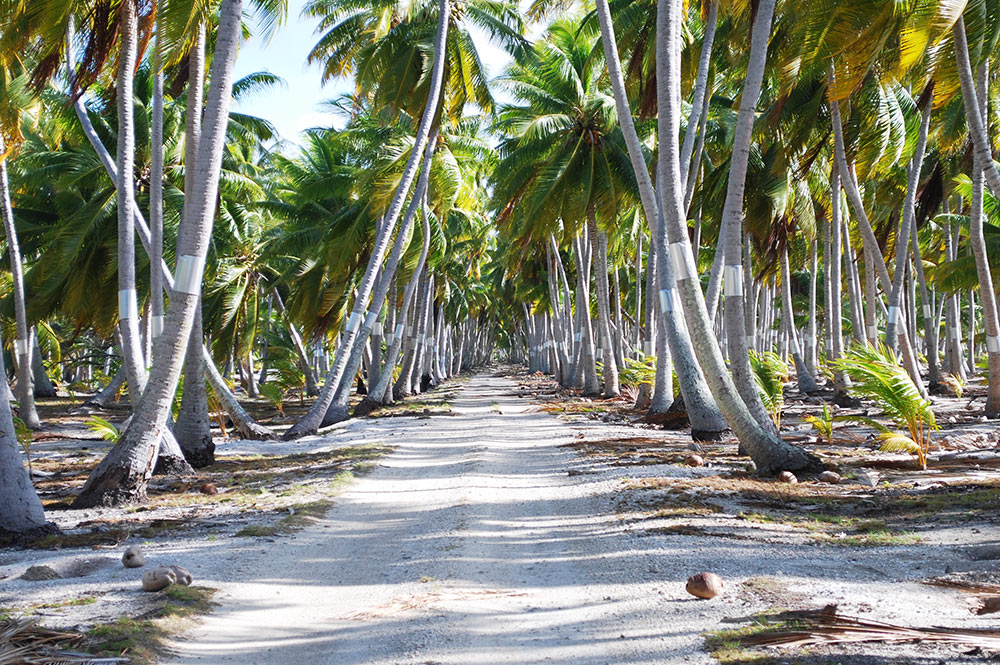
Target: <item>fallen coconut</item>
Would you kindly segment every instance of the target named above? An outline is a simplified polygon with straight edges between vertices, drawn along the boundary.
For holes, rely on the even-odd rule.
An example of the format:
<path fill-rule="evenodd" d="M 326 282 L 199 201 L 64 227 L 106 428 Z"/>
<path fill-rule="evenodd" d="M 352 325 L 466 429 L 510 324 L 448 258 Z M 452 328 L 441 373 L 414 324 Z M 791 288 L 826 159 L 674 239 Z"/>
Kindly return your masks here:
<path fill-rule="evenodd" d="M 687 465 L 693 467 L 697 467 L 704 466 L 705 462 L 704 458 L 698 455 L 689 455 L 685 461 Z"/>
<path fill-rule="evenodd" d="M 833 471 L 828 470 L 821 473 L 817 478 L 819 482 L 835 484 L 839 483 L 841 480 L 841 475 Z"/>
<path fill-rule="evenodd" d="M 199 487 L 199 491 L 203 494 L 208 495 L 214 495 L 218 494 L 218 490 L 216 486 L 212 483 L 204 483 Z"/>
<path fill-rule="evenodd" d="M 143 591 L 152 592 L 161 591 L 177 581 L 176 575 L 173 570 L 167 567 L 156 567 L 145 572 L 142 577 L 141 583 Z"/>
<path fill-rule="evenodd" d="M 190 586 L 193 580 L 192 576 L 188 570 L 180 566 L 175 565 L 171 565 L 167 567 L 174 572 L 176 583 L 183 586 Z"/>
<path fill-rule="evenodd" d="M 126 550 L 122 557 L 122 563 L 127 568 L 136 568 L 144 566 L 145 562 L 144 554 L 140 545 L 133 545 Z"/>
<path fill-rule="evenodd" d="M 704 572 L 689 577 L 686 584 L 686 591 L 692 595 L 704 599 L 710 599 L 719 595 L 723 592 L 724 584 L 721 578 L 717 574 L 709 572 Z"/>
<path fill-rule="evenodd" d="M 777 475 L 777 479 L 781 482 L 792 484 L 799 482 L 797 478 L 792 472 L 788 471 L 782 471 Z"/>

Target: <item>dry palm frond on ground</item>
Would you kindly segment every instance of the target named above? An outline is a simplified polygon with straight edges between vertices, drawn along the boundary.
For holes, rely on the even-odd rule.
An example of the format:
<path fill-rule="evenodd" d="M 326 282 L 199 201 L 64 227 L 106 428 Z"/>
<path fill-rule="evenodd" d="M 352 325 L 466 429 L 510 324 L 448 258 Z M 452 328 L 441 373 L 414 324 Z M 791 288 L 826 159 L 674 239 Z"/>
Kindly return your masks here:
<path fill-rule="evenodd" d="M 837 614 L 837 605 L 830 605 L 820 610 L 798 611 L 780 614 L 777 618 L 791 622 L 795 627 L 763 632 L 740 639 L 741 646 L 786 646 L 803 647 L 844 643 L 871 642 L 912 642 L 961 644 L 986 649 L 1000 649 L 1000 630 L 968 630 L 940 627 L 908 627 L 873 621 Z"/>
<path fill-rule="evenodd" d="M 81 664 L 94 665 L 127 662 L 121 658 L 100 658 L 68 649 L 80 643 L 86 637 L 80 633 L 50 630 L 42 627 L 33 619 L 8 619 L 0 622 L 0 665 L 18 665 Z"/>

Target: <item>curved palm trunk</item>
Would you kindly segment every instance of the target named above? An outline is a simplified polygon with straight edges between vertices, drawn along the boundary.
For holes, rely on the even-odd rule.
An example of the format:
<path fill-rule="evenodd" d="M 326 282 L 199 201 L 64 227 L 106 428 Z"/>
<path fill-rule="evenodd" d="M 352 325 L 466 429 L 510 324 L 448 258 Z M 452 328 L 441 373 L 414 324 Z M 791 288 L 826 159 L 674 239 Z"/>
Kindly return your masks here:
<path fill-rule="evenodd" d="M 865 210 L 854 174 L 848 166 L 844 144 L 842 123 L 839 108 L 839 102 L 831 99 L 830 104 L 831 117 L 834 133 L 834 149 L 844 187 L 858 223 L 865 249 L 866 261 L 873 265 L 884 292 L 891 293 L 893 285 Z M 904 322 L 900 319 L 895 322 L 899 347 L 902 352 L 903 365 L 914 384 L 922 395 L 926 396 L 926 392 Z M 834 83 L 834 71 L 831 64 L 829 70 L 830 83 Z"/>
<path fill-rule="evenodd" d="M 932 102 L 932 96 L 928 94 L 922 114 L 917 144 L 908 171 L 908 180 L 900 231 L 896 246 L 896 262 L 894 270 L 894 277 L 888 303 L 888 311 L 886 331 L 886 344 L 891 348 L 896 349 L 896 329 L 901 310 L 900 306 L 905 270 L 908 261 L 909 233 L 914 232 L 916 195 L 927 142 Z"/>
<path fill-rule="evenodd" d="M 414 145 L 393 199 L 388 210 L 356 297 L 355 304 L 332 368 L 322 391 L 310 411 L 285 433 L 283 439 L 288 440 L 300 437 L 317 431 L 333 401 L 358 337 L 357 332 L 368 303 L 378 270 L 386 254 L 393 231 L 413 182 L 438 106 L 442 91 L 447 35 L 450 13 L 449 0 L 439 0 L 439 20 L 435 42 L 433 69 L 428 99 L 416 135 Z"/>
<path fill-rule="evenodd" d="M 987 418 L 1000 418 L 1000 323 L 985 241 L 983 225 L 983 189 L 984 183 L 983 166 L 978 153 L 974 159 L 972 183 L 972 208 L 970 214 L 970 240 L 977 267 L 982 305 L 988 360 L 988 390 L 984 413 Z M 979 70 L 977 84 L 977 95 L 982 104 L 986 104 L 987 64 L 983 63 Z M 986 116 L 984 107 L 981 115 Z"/>
<path fill-rule="evenodd" d="M 113 449 L 90 475 L 75 502 L 74 507 L 113 505 L 144 499 L 159 441 L 163 435 L 187 347 L 195 311 L 200 296 L 199 290 L 215 213 L 225 136 L 231 98 L 234 67 L 241 31 L 242 0 L 222 0 L 211 79 L 196 164 L 196 187 L 185 197 L 185 225 L 178 237 L 177 252 L 182 270 L 167 312 L 163 334 L 155 341 L 148 387 L 143 394 L 132 422 Z"/>
<path fill-rule="evenodd" d="M 153 66 L 154 71 L 152 100 L 153 104 L 151 132 L 151 163 L 149 204 L 150 228 L 150 241 L 148 250 L 150 262 L 150 305 L 151 315 L 148 334 L 152 340 L 162 335 L 164 308 L 164 292 L 163 275 L 160 267 L 163 262 L 163 191 L 164 169 L 163 155 L 164 77 L 159 50 L 160 26 L 157 24 L 157 43 Z"/>
<path fill-rule="evenodd" d="M 786 333 L 788 337 L 796 370 L 799 391 L 808 394 L 817 392 L 819 388 L 814 378 L 806 366 L 802 356 L 802 352 L 794 322 L 794 313 L 792 303 L 790 280 L 791 274 L 789 266 L 787 244 L 782 250 L 781 256 L 782 300 L 783 311 L 782 316 Z"/>
<path fill-rule="evenodd" d="M 0 485 L 0 536 L 11 534 L 27 539 L 55 530 L 53 526 L 46 522 L 42 504 L 33 485 L 21 455 L 9 401 L 0 398 L 0 477 L 3 481 Z M 2 354 L 0 354 L 0 377 L 6 376 Z"/>
<path fill-rule="evenodd" d="M 380 274 L 373 301 L 376 307 L 367 313 L 359 333 L 359 341 L 356 345 L 347 366 L 344 377 L 324 420 L 323 425 L 331 424 L 347 418 L 347 406 L 353 379 L 361 364 L 364 346 L 370 335 L 379 316 L 382 304 L 386 299 L 402 256 L 409 244 L 418 206 L 425 198 L 437 136 L 436 130 L 425 147 L 425 154 L 418 183 L 402 223 L 399 228 L 386 264 Z M 392 374 L 392 368 L 387 368 L 388 374 Z M 374 391 L 369 387 L 369 396 Z"/>
<path fill-rule="evenodd" d="M 734 135 L 726 197 L 723 212 L 720 244 L 725 266 L 723 270 L 726 289 L 724 313 L 726 336 L 729 346 L 730 365 L 736 389 L 751 414 L 763 430 L 776 438 L 777 430 L 761 400 L 750 364 L 745 328 L 744 269 L 742 253 L 741 243 L 745 185 L 754 121 L 762 83 L 775 2 L 771 0 L 763 0 L 757 7 L 752 33 L 748 67 L 741 98 Z M 713 294 L 710 288 L 707 298 L 710 316 L 714 315 L 718 293 Z"/>
<path fill-rule="evenodd" d="M 42 357 L 36 327 L 32 326 L 30 332 L 32 351 L 32 369 L 34 388 L 34 396 L 37 398 L 53 398 L 57 396 L 57 389 L 49 377 Z"/>
<path fill-rule="evenodd" d="M 631 163 L 639 184 L 641 204 L 651 231 L 657 257 L 656 270 L 661 312 L 660 322 L 665 324 L 673 362 L 692 429 L 692 435 L 697 438 L 715 438 L 726 429 L 725 421 L 709 393 L 709 388 L 696 359 L 692 341 L 684 324 L 686 313 L 677 306 L 675 275 L 676 266 L 671 265 L 671 258 L 668 254 L 658 198 L 644 160 L 626 96 L 623 76 L 610 11 L 607 0 L 597 0 L 597 10 L 605 56 L 607 62 L 620 124 L 625 138 Z M 673 159 L 678 160 L 676 143 L 680 105 L 678 88 L 673 140 L 667 141 L 673 151 Z M 677 176 L 679 184 L 679 163 Z"/>
<path fill-rule="evenodd" d="M 213 464 L 215 447 L 211 432 L 207 401 L 207 392 L 204 379 L 204 360 L 201 353 L 203 342 L 202 308 L 199 300 L 195 310 L 183 371 L 185 379 L 180 406 L 174 432 L 186 460 L 197 469 Z M 203 24 L 198 26 L 196 39 L 189 54 L 189 74 L 187 98 L 185 140 L 185 164 L 194 164 L 197 158 L 201 129 L 200 123 L 204 82 L 205 28 Z M 194 170 L 190 168 L 185 170 L 184 192 L 194 192 Z M 181 230 L 190 220 L 182 219 Z"/>
<path fill-rule="evenodd" d="M 660 241 L 669 238 L 680 299 L 696 353 L 717 404 L 740 441 L 757 465 L 759 474 L 771 474 L 783 470 L 820 469 L 819 460 L 799 448 L 788 444 L 760 426 L 741 398 L 725 365 L 719 345 L 715 339 L 696 271 L 688 237 L 684 213 L 679 158 L 676 142 L 679 131 L 682 0 L 659 0 L 657 22 L 657 63 L 660 167 L 662 174 L 664 210 Z M 611 74 L 620 113 L 628 110 L 619 69 Z M 627 132 L 635 136 L 634 129 L 630 125 Z M 758 6 L 758 17 L 766 10 Z M 607 3 L 602 0 L 599 4 L 607 8 Z"/>
<path fill-rule="evenodd" d="M 32 366 L 33 357 L 32 348 L 32 338 L 27 321 L 22 260 L 13 215 L 6 159 L 1 159 L 0 164 L 0 201 L 11 266 L 15 312 L 16 334 L 14 349 L 16 356 L 17 384 L 16 396 L 19 406 L 19 416 L 29 429 L 41 429 L 41 423 L 35 405 Z"/>
<path fill-rule="evenodd" d="M 976 89 L 976 85 L 971 66 L 964 21 L 961 16 L 952 27 L 954 48 L 956 55 L 957 67 L 969 131 L 975 153 L 983 166 L 986 181 L 995 196 L 1000 196 L 1000 174 L 993 160 L 985 119 Z"/>
<path fill-rule="evenodd" d="M 305 377 L 306 393 L 311 396 L 315 396 L 319 394 L 315 373 L 309 361 L 301 335 L 298 329 L 287 314 L 283 301 L 277 290 L 272 291 L 273 297 L 273 302 L 278 314 L 285 314 L 289 333 L 292 342 L 299 360 L 299 365 Z"/>
<path fill-rule="evenodd" d="M 274 433 L 269 429 L 257 423 L 240 404 L 216 368 L 210 353 L 206 347 L 202 346 L 202 354 L 206 377 L 217 397 L 243 438 L 257 440 L 266 440 L 275 438 Z M 86 138 L 95 151 L 115 187 L 119 184 L 117 165 L 101 141 L 90 119 L 82 98 L 78 97 L 74 102 L 74 110 Z M 147 252 L 151 251 L 151 233 L 139 208 L 133 200 L 132 214 L 135 228 Z M 174 287 L 173 275 L 167 263 L 161 260 L 160 265 L 163 281 L 169 291 Z M 70 46 L 67 50 L 67 76 L 71 79 L 75 74 L 75 65 L 73 59 L 73 51 Z M 73 19 L 71 14 L 69 19 L 67 33 L 67 42 L 72 45 L 73 37 Z"/>

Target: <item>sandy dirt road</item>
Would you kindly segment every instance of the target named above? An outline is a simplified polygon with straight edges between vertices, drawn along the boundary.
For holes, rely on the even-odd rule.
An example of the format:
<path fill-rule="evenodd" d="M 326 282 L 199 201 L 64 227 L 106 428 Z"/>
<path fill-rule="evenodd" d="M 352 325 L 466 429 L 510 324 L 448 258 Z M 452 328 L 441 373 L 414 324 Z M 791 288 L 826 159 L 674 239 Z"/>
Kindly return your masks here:
<path fill-rule="evenodd" d="M 749 614 L 754 608 L 734 595 L 701 602 L 684 594 L 686 576 L 706 569 L 741 578 L 778 573 L 808 586 L 817 603 L 855 598 L 877 609 L 911 607 L 909 619 L 939 619 L 918 614 L 935 590 L 894 580 L 891 595 L 879 584 L 891 582 L 874 552 L 871 560 L 844 557 L 843 551 L 683 536 L 645 537 L 625 529 L 613 506 L 620 479 L 585 473 L 569 475 L 568 469 L 587 469 L 566 444 L 577 434 L 569 425 L 510 394 L 516 384 L 509 378 L 482 373 L 463 385 L 452 405 L 455 417 L 397 419 L 396 451 L 382 460 L 380 467 L 342 493 L 325 519 L 292 537 L 225 554 L 233 562 L 228 574 L 198 582 L 219 587 L 219 608 L 174 646 L 173 664 L 486 665 L 493 663 L 591 665 L 715 662 L 703 649 L 703 631 L 724 627 L 723 618 Z M 894 567 L 912 565 L 898 554 Z"/>

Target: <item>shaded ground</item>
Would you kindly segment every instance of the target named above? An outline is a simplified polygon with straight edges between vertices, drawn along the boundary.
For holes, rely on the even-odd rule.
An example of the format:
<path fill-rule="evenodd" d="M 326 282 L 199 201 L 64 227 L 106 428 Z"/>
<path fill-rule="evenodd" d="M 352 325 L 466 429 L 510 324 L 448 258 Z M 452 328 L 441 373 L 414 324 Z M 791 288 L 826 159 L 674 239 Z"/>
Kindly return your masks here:
<path fill-rule="evenodd" d="M 833 445 L 819 444 L 799 418 L 818 409 L 816 402 L 790 400 L 785 418 L 793 437 L 819 450 L 845 477 L 843 484 L 784 484 L 752 478 L 729 440 L 692 449 L 689 436 L 636 424 L 626 401 L 586 400 L 566 394 L 543 376 L 482 374 L 465 384 L 455 383 L 373 418 L 351 421 L 332 432 L 292 444 L 236 442 L 220 445 L 220 463 L 194 477 L 159 480 L 150 505 L 122 511 L 54 511 L 50 513 L 79 540 L 51 544 L 65 549 L 27 552 L 0 549 L 0 606 L 59 627 L 86 627 L 125 615 L 148 616 L 161 595 L 137 591 L 138 573 L 116 564 L 125 545 L 144 541 L 151 563 L 178 563 L 191 569 L 198 584 L 219 589 L 217 609 L 183 640 L 173 642 L 173 663 L 328 663 L 340 665 L 535 663 L 729 663 L 880 664 L 981 662 L 986 655 L 961 646 L 865 644 L 762 651 L 742 649 L 738 636 L 768 625 L 767 613 L 838 603 L 843 613 L 897 624 L 992 628 L 996 620 L 970 613 L 973 595 L 921 583 L 940 576 L 995 584 L 1000 555 L 995 522 L 1000 494 L 995 431 L 964 407 L 970 396 L 940 402 L 944 431 L 928 472 L 916 472 L 907 457 L 873 452 L 867 431 L 852 426 L 839 431 Z M 35 443 L 36 469 L 52 475 L 40 481 L 47 503 L 65 502 L 104 447 L 92 441 Z M 85 556 L 106 562 L 82 578 L 32 582 L 17 579 L 30 564 L 66 562 Z M 697 601 L 684 592 L 684 579 L 701 570 L 714 570 L 727 581 L 726 593 L 711 601 Z M 689 468 L 684 460 L 696 452 L 707 465 Z M 198 491 L 208 481 L 217 487 L 218 496 Z"/>

